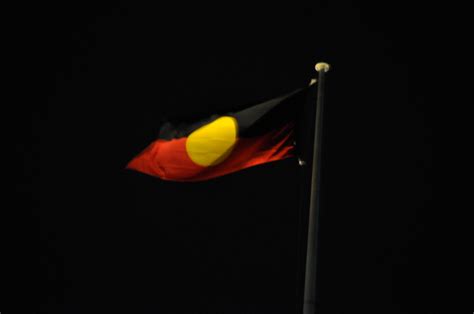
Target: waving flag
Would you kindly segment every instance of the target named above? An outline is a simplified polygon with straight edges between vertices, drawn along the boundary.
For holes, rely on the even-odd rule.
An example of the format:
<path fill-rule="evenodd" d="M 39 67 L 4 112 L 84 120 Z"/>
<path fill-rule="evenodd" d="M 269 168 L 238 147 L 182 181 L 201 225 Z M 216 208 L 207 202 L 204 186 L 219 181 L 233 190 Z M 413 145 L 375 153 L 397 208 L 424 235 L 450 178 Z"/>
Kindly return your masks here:
<path fill-rule="evenodd" d="M 163 124 L 160 130 L 158 138 L 128 163 L 127 168 L 134 170 L 166 180 L 179 181 L 200 181 L 220 176 L 253 166 L 294 156 L 294 130 L 296 113 L 306 100 L 306 94 L 307 88 L 302 88 L 285 95 L 251 106 L 239 111 L 213 115 L 206 119 L 185 123 L 181 121 L 174 123 L 169 121 Z"/>

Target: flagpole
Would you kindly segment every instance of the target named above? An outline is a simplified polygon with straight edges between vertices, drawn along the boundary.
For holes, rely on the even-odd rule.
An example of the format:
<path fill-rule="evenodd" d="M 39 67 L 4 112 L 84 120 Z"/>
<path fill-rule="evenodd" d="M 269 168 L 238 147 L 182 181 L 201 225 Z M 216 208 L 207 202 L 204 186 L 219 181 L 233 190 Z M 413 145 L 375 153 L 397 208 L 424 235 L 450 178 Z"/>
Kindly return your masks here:
<path fill-rule="evenodd" d="M 306 258 L 305 277 L 304 295 L 303 314 L 316 314 L 316 281 L 317 257 L 318 235 L 319 211 L 320 179 L 321 149 L 323 108 L 325 73 L 329 71 L 330 66 L 326 63 L 316 63 L 315 68 L 319 74 L 317 82 L 318 86 L 317 95 L 317 104 L 315 118 L 314 138 L 312 162 L 311 188 L 310 197 L 310 201 L 307 242 Z"/>

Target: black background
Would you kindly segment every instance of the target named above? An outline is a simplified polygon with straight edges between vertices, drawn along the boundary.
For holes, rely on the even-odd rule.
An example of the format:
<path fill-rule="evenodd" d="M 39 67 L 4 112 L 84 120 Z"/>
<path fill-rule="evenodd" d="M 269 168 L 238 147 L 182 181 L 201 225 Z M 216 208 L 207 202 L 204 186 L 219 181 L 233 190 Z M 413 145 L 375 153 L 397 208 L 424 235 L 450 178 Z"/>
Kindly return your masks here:
<path fill-rule="evenodd" d="M 425 6 L 393 1 L 367 4 L 322 1 L 303 4 L 244 5 L 237 2 L 204 6 L 149 4 L 122 1 L 88 4 L 83 2 L 43 3 L 18 11 L 16 43 L 22 46 L 17 65 L 23 82 L 18 104 L 11 113 L 15 122 L 15 193 L 11 195 L 14 232 L 8 235 L 7 293 L 3 294 L 2 313 L 297 313 L 301 299 L 303 213 L 299 208 L 299 168 L 293 159 L 257 167 L 206 182 L 186 184 L 169 182 L 123 170 L 127 162 L 156 136 L 158 121 L 163 115 L 221 110 L 240 104 L 277 96 L 307 84 L 315 74 L 314 63 L 324 60 L 333 66 L 327 77 L 323 163 L 318 306 L 322 313 L 445 313 L 445 293 L 442 250 L 446 248 L 437 229 L 442 214 L 434 209 L 432 195 L 433 102 L 427 98 L 437 91 L 433 70 L 437 17 Z"/>

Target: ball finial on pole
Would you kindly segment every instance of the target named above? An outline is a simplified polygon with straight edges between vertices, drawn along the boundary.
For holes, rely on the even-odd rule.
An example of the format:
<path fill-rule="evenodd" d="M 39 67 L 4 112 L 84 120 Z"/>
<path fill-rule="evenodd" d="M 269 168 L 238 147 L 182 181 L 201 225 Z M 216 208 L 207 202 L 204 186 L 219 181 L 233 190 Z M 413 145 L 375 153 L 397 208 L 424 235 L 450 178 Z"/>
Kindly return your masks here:
<path fill-rule="evenodd" d="M 320 62 L 315 65 L 315 68 L 318 73 L 319 72 L 321 71 L 328 72 L 330 68 L 330 65 L 328 63 L 322 62 Z"/>

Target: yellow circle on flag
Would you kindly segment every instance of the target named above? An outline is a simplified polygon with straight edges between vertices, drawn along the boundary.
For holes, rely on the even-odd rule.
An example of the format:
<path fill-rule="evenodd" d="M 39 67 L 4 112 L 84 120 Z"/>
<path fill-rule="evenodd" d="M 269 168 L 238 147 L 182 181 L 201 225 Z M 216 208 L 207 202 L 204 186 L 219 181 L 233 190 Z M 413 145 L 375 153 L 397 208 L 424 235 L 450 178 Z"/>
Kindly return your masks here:
<path fill-rule="evenodd" d="M 223 116 L 206 125 L 203 126 L 191 133 L 188 137 L 186 143 L 186 149 L 187 153 L 193 162 L 201 166 L 211 166 L 216 165 L 223 161 L 228 157 L 236 143 L 238 131 L 238 125 L 235 118 L 228 116 Z"/>

